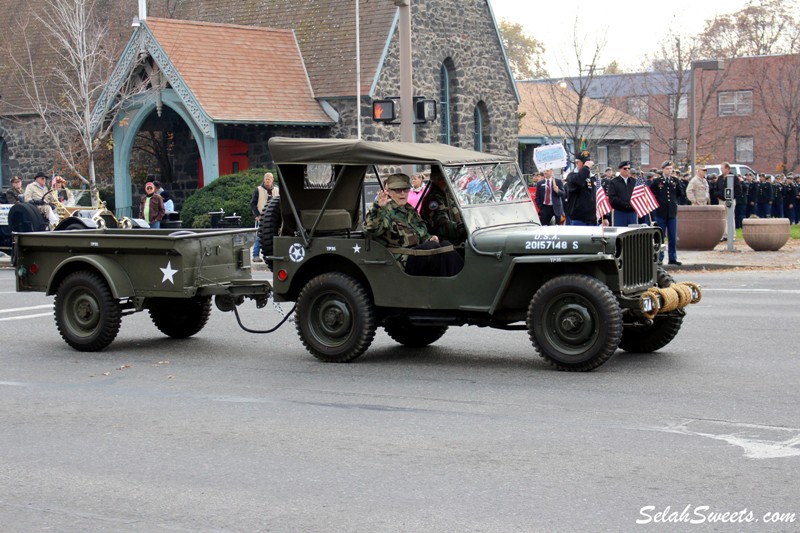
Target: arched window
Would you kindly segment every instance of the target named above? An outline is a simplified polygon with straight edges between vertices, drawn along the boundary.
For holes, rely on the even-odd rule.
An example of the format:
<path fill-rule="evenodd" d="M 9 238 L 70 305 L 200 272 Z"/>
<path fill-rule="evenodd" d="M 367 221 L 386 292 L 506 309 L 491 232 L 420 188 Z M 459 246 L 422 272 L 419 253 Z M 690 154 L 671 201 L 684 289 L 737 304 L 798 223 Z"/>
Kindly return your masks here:
<path fill-rule="evenodd" d="M 440 92 L 439 96 L 440 104 L 440 129 L 439 142 L 446 144 L 451 144 L 455 142 L 454 133 L 455 127 L 453 117 L 453 93 L 452 89 L 454 82 L 454 75 L 455 69 L 452 61 L 448 58 L 442 65 L 440 69 Z"/>
<path fill-rule="evenodd" d="M 4 189 L 10 186 L 10 182 L 11 178 L 9 169 L 8 150 L 7 146 L 3 138 L 0 136 L 0 187 Z"/>
<path fill-rule="evenodd" d="M 487 151 L 489 138 L 488 117 L 488 110 L 484 102 L 480 100 L 474 110 L 474 125 L 473 142 L 474 150 L 482 152 Z"/>

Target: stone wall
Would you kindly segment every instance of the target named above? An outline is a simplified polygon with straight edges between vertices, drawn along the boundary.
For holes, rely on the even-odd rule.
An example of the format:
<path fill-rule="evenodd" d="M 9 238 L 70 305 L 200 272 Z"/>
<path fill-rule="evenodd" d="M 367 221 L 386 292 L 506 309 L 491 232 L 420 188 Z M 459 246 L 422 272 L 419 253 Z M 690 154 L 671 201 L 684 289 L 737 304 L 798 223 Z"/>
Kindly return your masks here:
<path fill-rule="evenodd" d="M 53 169 L 54 163 L 53 154 L 50 148 L 52 144 L 45 132 L 38 116 L 27 116 L 10 118 L 0 116 L 0 137 L 5 141 L 7 158 L 3 179 L 4 183 L 0 185 L 4 188 L 8 186 L 12 176 L 22 177 L 24 186 L 31 182 L 36 173 L 41 172 L 50 173 Z M 6 170 L 9 175 L 5 175 Z"/>

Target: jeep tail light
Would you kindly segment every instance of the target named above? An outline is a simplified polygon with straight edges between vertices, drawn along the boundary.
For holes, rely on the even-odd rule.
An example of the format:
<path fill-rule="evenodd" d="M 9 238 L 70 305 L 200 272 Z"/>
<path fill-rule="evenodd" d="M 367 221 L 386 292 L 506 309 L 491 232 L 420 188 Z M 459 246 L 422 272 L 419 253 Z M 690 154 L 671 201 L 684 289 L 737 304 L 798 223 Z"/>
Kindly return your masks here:
<path fill-rule="evenodd" d="M 286 281 L 286 280 L 288 277 L 288 273 L 283 269 L 282 269 L 278 271 L 277 276 L 280 281 Z"/>

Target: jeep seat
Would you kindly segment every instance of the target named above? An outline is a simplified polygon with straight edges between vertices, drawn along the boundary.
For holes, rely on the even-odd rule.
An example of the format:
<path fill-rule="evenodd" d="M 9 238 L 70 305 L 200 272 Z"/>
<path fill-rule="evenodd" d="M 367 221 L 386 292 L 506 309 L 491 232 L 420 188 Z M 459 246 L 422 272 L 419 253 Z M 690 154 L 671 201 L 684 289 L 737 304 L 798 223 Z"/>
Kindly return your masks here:
<path fill-rule="evenodd" d="M 316 228 L 315 233 L 321 233 L 344 232 L 352 230 L 352 219 L 350 213 L 344 209 L 327 209 L 323 214 L 321 219 Z M 303 228 L 310 231 L 320 214 L 320 210 L 301 210 L 301 220 Z"/>

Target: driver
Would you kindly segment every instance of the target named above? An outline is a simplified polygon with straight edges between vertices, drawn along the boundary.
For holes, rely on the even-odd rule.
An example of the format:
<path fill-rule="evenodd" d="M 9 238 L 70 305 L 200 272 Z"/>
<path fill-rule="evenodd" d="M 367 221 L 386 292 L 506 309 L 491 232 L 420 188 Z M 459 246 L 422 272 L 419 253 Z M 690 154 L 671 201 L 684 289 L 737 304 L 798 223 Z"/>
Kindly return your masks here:
<path fill-rule="evenodd" d="M 59 219 L 50 204 L 53 200 L 52 195 L 48 195 L 49 192 L 46 185 L 47 180 L 47 176 L 40 172 L 35 177 L 33 181 L 25 187 L 24 198 L 25 202 L 37 205 L 39 210 L 53 228 L 58 224 Z"/>
<path fill-rule="evenodd" d="M 435 167 L 431 172 L 431 184 L 420 209 L 420 214 L 431 233 L 454 244 L 462 244 L 466 239 L 466 229 L 463 223 L 460 212 L 454 202 L 451 208 L 450 204 L 445 179 Z"/>

